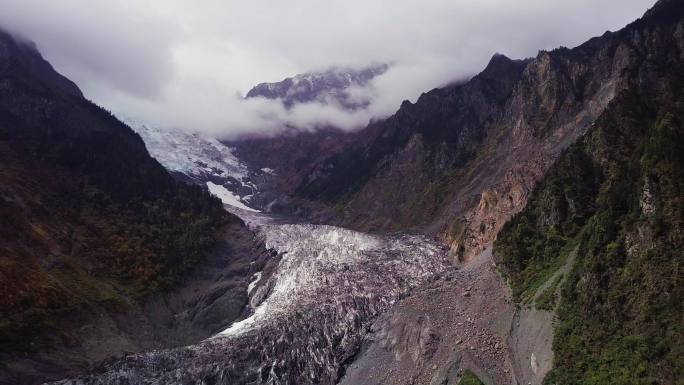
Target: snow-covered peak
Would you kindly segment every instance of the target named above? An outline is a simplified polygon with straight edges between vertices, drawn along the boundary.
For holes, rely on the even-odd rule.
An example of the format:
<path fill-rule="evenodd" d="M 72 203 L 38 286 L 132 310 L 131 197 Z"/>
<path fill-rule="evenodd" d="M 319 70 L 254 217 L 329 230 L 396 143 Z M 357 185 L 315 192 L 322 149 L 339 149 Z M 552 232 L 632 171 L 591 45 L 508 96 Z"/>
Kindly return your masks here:
<path fill-rule="evenodd" d="M 389 67 L 385 64 L 379 64 L 360 69 L 342 68 L 332 68 L 326 71 L 301 74 L 273 83 L 261 83 L 250 90 L 247 94 L 246 98 L 259 97 L 281 101 L 288 108 L 300 103 L 317 102 L 325 102 L 333 100 L 343 106 L 351 109 L 363 107 L 359 101 L 351 98 L 347 91 L 351 87 L 366 87 L 372 79 L 386 72 Z"/>

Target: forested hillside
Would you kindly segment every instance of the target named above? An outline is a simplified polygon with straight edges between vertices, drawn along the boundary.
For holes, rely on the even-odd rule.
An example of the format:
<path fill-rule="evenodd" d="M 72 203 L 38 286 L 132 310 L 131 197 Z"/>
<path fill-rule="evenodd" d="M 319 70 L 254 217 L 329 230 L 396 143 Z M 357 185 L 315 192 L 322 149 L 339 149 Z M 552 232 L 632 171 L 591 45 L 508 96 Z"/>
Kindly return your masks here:
<path fill-rule="evenodd" d="M 617 97 L 584 138 L 566 150 L 534 191 L 525 210 L 504 226 L 498 237 L 494 251 L 512 287 L 514 296 L 521 304 L 556 311 L 557 321 L 554 343 L 554 368 L 545 379 L 548 384 L 680 384 L 684 375 L 684 270 L 684 84 L 681 71 L 664 65 L 657 68 L 658 79 L 625 92 Z M 571 266 L 567 275 L 554 279 L 551 275 L 567 263 Z"/>
<path fill-rule="evenodd" d="M 106 111 L 85 99 L 74 84 L 54 71 L 31 44 L 0 32 L 0 290 L 3 294 L 0 300 L 0 346 L 0 365 L 9 365 L 20 351 L 29 352 L 51 343 L 68 344 L 69 336 L 63 321 L 87 309 L 124 310 L 133 303 L 144 301 L 148 296 L 177 286 L 213 245 L 218 231 L 222 226 L 240 221 L 224 211 L 221 202 L 200 188 L 175 181 L 158 162 L 150 157 L 140 137 Z"/>

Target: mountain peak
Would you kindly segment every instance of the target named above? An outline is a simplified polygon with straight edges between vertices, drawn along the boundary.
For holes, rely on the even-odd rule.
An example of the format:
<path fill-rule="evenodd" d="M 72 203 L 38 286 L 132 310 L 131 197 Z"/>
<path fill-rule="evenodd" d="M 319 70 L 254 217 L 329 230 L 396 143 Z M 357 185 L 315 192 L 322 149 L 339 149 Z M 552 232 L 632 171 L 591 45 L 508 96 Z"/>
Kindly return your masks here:
<path fill-rule="evenodd" d="M 484 71 L 486 71 L 493 68 L 502 66 L 506 66 L 513 62 L 513 60 L 509 58 L 505 55 L 500 53 L 495 53 L 491 58 Z"/>
<path fill-rule="evenodd" d="M 508 79 L 512 75 L 517 75 L 524 68 L 525 60 L 513 60 L 504 55 L 499 53 L 495 53 L 483 71 L 478 76 L 491 79 Z"/>
<path fill-rule="evenodd" d="M 680 0 L 659 0 L 645 13 L 643 17 L 635 22 L 636 23 L 644 22 L 657 23 L 671 23 L 680 21 L 684 15 L 684 2 Z"/>
<path fill-rule="evenodd" d="M 0 28 L 0 74 L 5 73 L 9 73 L 15 70 L 27 72 L 30 77 L 37 79 L 47 86 L 73 96 L 82 97 L 84 96 L 76 84 L 57 72 L 50 63 L 43 58 L 34 42 L 15 35 L 7 31 Z"/>
<path fill-rule="evenodd" d="M 368 101 L 353 100 L 347 91 L 352 86 L 365 86 L 374 78 L 385 73 L 390 66 L 386 64 L 377 64 L 358 69 L 337 67 L 331 68 L 325 71 L 300 74 L 285 79 L 279 82 L 267 83 L 261 83 L 254 87 L 247 93 L 246 98 L 261 97 L 268 99 L 281 101 L 286 108 L 290 108 L 297 104 L 313 102 L 320 102 L 326 104 L 331 101 L 338 103 L 348 109 L 364 108 Z"/>

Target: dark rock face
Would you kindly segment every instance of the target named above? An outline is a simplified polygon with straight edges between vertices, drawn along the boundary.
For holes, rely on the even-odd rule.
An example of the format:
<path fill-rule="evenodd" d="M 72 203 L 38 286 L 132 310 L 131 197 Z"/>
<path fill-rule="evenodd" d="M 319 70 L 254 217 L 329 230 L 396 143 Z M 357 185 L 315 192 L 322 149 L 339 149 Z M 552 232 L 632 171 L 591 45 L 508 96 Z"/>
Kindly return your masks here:
<path fill-rule="evenodd" d="M 84 99 L 75 84 L 54 71 L 33 46 L 0 31 L 0 229 L 0 313 L 3 319 L 0 330 L 0 382 L 29 384 L 89 370 L 93 364 L 127 352 L 188 344 L 207 337 L 240 315 L 247 300 L 245 292 L 252 269 L 261 268 L 269 257 L 240 220 L 224 211 L 220 202 L 198 187 L 177 182 L 148 154 L 140 137 L 106 111 Z"/>
<path fill-rule="evenodd" d="M 617 32 L 597 37 L 574 49 L 563 48 L 540 53 L 535 59 L 514 61 L 497 54 L 485 70 L 466 83 L 435 90 L 422 95 L 415 104 L 405 102 L 393 117 L 370 125 L 361 136 L 365 139 L 318 164 L 295 191 L 297 196 L 335 207 L 335 214 L 342 224 L 368 230 L 391 230 L 415 228 L 435 233 L 451 245 L 454 253 L 464 259 L 481 252 L 494 237 L 505 221 L 524 206 L 531 189 L 562 150 L 582 136 L 617 93 L 635 84 L 653 81 L 658 64 L 680 65 L 682 43 L 677 36 L 681 19 L 680 4 L 661 2 L 642 19 Z"/>
<path fill-rule="evenodd" d="M 439 170 L 447 168 L 453 163 L 462 163 L 471 158 L 475 147 L 482 139 L 479 128 L 494 112 L 499 102 L 505 99 L 514 83 L 520 76 L 524 67 L 524 62 L 516 62 L 497 55 L 482 75 L 465 84 L 443 89 L 436 89 L 421 96 L 415 105 L 405 101 L 398 112 L 387 120 L 375 123 L 366 129 L 369 136 L 350 151 L 346 151 L 325 161 L 316 172 L 309 176 L 300 187 L 299 193 L 307 197 L 333 201 L 352 193 L 374 177 L 374 167 L 392 168 L 393 157 L 399 157 L 402 163 L 423 162 L 422 157 L 412 157 L 427 150 L 423 147 L 441 146 L 441 153 L 434 153 L 429 160 L 438 167 L 430 174 L 415 180 L 415 185 L 427 185 Z M 492 77 L 493 73 L 506 74 L 503 78 Z M 397 148 L 408 149 L 401 154 L 397 153 Z M 454 130 L 444 129 L 452 125 Z M 447 152 L 454 155 L 445 156 Z"/>
<path fill-rule="evenodd" d="M 343 151 L 359 138 L 356 132 L 346 132 L 333 128 L 322 128 L 312 132 L 303 132 L 295 129 L 271 138 L 247 138 L 225 143 L 235 149 L 236 156 L 253 170 L 251 179 L 258 187 L 258 192 L 250 201 L 258 207 L 283 214 L 306 216 L 301 207 L 292 204 L 291 200 L 297 187 L 301 184 L 303 178 L 313 172 L 315 166 L 331 155 Z"/>
<path fill-rule="evenodd" d="M 389 67 L 385 63 L 357 70 L 351 69 L 335 68 L 322 72 L 303 74 L 274 83 L 262 83 L 254 87 L 247 93 L 246 98 L 261 97 L 281 101 L 285 107 L 289 108 L 299 103 L 319 102 L 327 104 L 336 103 L 345 108 L 350 109 L 365 108 L 369 101 L 365 100 L 354 100 L 348 92 L 349 87 L 365 87 L 374 78 L 386 72 Z"/>
<path fill-rule="evenodd" d="M 55 71 L 51 64 L 41 56 L 33 42 L 16 37 L 12 37 L 0 27 L 0 33 L 3 37 L 0 40 L 0 72 L 5 71 L 11 71 L 17 74 L 31 77 L 53 86 L 65 93 L 74 96 L 83 97 L 82 93 L 75 83 Z"/>

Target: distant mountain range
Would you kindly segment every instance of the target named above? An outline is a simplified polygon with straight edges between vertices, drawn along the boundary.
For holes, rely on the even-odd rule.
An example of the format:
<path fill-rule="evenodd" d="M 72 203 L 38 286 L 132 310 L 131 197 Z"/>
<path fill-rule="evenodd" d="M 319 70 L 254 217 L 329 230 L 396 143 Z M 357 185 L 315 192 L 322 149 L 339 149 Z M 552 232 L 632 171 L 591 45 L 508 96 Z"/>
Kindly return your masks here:
<path fill-rule="evenodd" d="M 385 73 L 390 67 L 386 64 L 379 64 L 360 69 L 340 68 L 332 68 L 326 71 L 301 74 L 278 82 L 270 83 L 261 83 L 254 87 L 247 93 L 246 98 L 262 97 L 268 99 L 281 101 L 285 107 L 290 108 L 297 104 L 315 102 L 328 104 L 335 103 L 347 109 L 365 108 L 371 102 L 364 98 L 356 98 L 351 91 L 353 87 L 366 87 L 375 78 Z"/>

